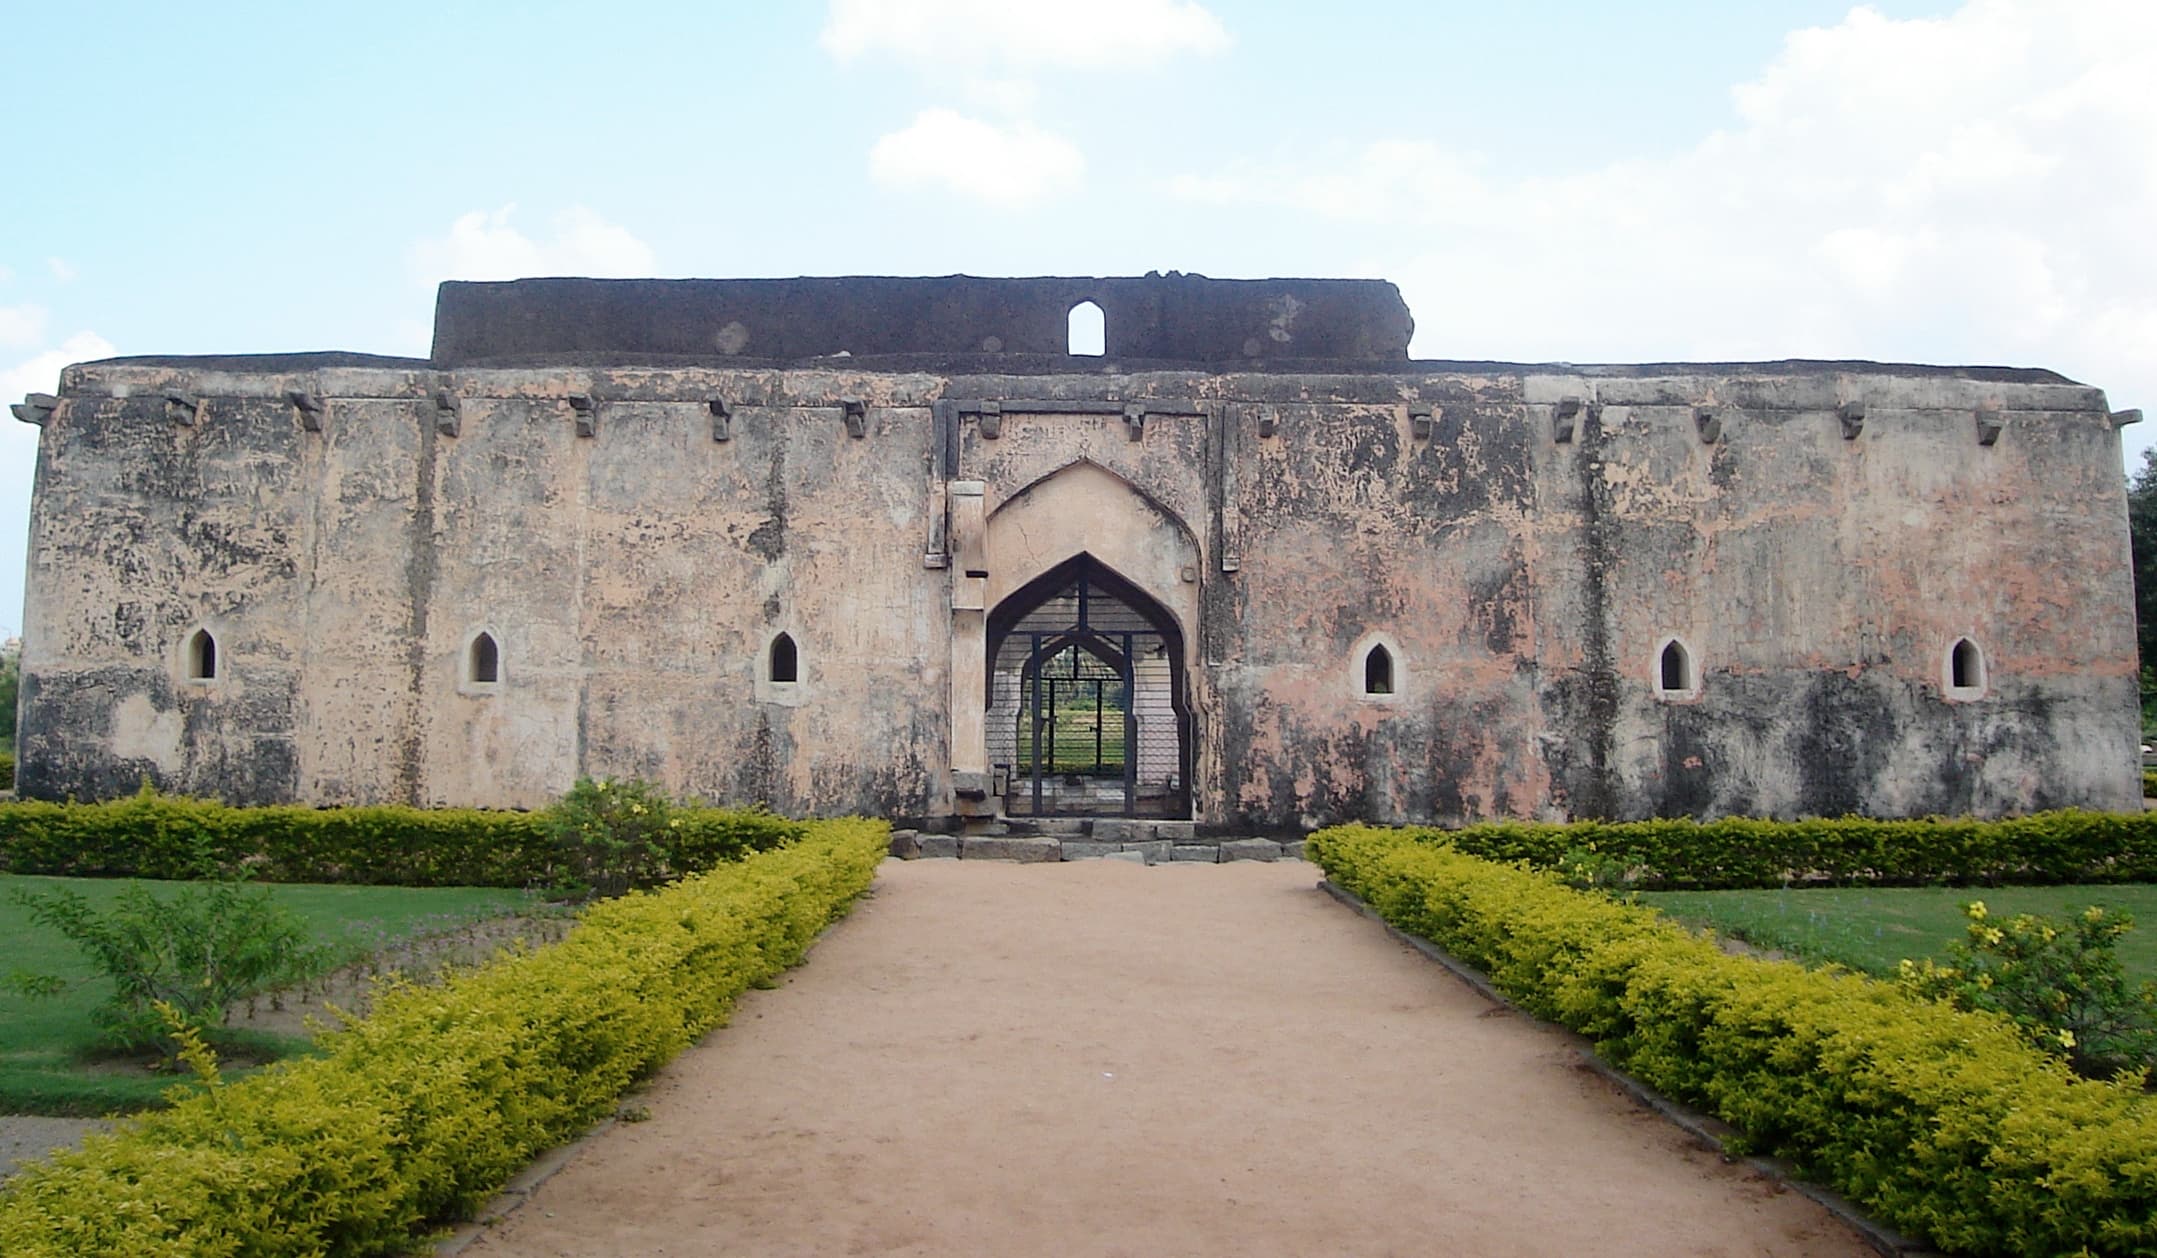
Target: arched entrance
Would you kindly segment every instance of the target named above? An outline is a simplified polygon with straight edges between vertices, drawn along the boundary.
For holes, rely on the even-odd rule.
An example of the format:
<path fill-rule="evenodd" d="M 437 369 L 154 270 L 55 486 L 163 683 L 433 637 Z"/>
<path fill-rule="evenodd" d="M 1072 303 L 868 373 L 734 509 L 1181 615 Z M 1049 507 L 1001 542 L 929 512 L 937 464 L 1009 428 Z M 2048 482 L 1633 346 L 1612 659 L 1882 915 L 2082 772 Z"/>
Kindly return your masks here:
<path fill-rule="evenodd" d="M 987 735 L 990 764 L 1009 781 L 1003 809 L 1010 816 L 1120 816 L 1183 819 L 1190 816 L 1192 745 L 1183 633 L 1168 609 L 1089 554 L 1082 553 L 1052 568 L 1006 597 L 987 617 Z"/>

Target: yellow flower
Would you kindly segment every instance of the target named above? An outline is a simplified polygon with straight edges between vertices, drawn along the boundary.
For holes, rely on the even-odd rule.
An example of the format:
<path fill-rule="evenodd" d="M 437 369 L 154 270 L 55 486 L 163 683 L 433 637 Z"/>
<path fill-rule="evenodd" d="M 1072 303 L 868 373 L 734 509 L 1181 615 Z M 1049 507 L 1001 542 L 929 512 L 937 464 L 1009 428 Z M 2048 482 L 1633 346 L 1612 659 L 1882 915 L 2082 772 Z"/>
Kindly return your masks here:
<path fill-rule="evenodd" d="M 1983 920 L 1986 916 L 1987 911 L 1984 901 L 1972 901 L 1966 908 L 1966 914 L 1973 920 Z"/>
<path fill-rule="evenodd" d="M 2087 909 L 2083 915 L 2085 922 L 2096 923 L 2102 919 L 2105 911 L 2102 907 L 2093 905 Z"/>
<path fill-rule="evenodd" d="M 2058 1031 L 2058 1037 L 2061 1047 L 2071 1049 L 2075 1046 L 2076 1040 L 2071 1030 L 2063 1028 Z"/>

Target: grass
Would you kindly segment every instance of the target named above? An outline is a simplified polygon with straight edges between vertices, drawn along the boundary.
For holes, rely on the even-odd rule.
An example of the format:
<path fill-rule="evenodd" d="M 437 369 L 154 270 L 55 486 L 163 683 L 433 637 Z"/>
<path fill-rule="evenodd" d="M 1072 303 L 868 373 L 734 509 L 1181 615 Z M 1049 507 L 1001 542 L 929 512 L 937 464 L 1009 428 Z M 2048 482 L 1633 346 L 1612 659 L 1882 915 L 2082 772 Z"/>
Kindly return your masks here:
<path fill-rule="evenodd" d="M 125 880 L 0 875 L 0 936 L 9 946 L 0 970 L 58 975 L 71 983 L 63 995 L 39 999 L 0 989 L 0 1113 L 102 1114 L 156 1105 L 173 1078 L 99 1051 L 91 1012 L 111 991 L 76 947 L 54 930 L 31 922 L 29 911 L 11 898 L 17 889 L 33 893 L 64 885 L 103 907 L 122 889 Z M 413 888 L 266 884 L 276 900 L 298 914 L 316 941 L 331 948 L 332 968 L 361 959 L 394 942 L 532 908 L 536 898 L 523 891 L 479 888 Z M 257 1062 L 305 1050 L 304 1038 L 236 1032 L 219 1049 L 225 1056 Z"/>
<path fill-rule="evenodd" d="M 1831 888 L 1736 891 L 1642 893 L 1639 900 L 1683 922 L 1815 963 L 1832 962 L 1874 974 L 1893 975 L 1900 959 L 1945 959 L 1949 945 L 1966 938 L 1963 904 L 1981 899 L 1994 919 L 2027 912 L 2062 919 L 2094 903 L 2130 913 L 2138 925 L 2120 941 L 2118 952 L 2124 970 L 2136 984 L 2157 977 L 2157 884 L 2003 888 Z"/>

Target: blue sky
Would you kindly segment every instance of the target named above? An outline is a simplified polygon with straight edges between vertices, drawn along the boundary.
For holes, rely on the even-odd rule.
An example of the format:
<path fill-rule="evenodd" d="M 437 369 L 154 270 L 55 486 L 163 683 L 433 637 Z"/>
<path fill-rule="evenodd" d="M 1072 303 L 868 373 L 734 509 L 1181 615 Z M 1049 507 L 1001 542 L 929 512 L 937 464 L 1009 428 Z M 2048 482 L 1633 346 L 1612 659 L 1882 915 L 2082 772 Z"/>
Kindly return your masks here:
<path fill-rule="evenodd" d="M 1339 275 L 1395 279 L 1418 320 L 1417 355 L 1577 362 L 1808 356 L 2045 366 L 2107 389 L 2115 408 L 2157 405 L 2157 6 L 2145 0 L 1971 0 L 1967 3 L 1239 3 L 1234 0 L 929 0 L 607 5 L 0 3 L 0 41 L 20 69 L 0 128 L 12 189 L 0 205 L 0 384 L 10 397 L 52 389 L 61 363 L 112 354 L 345 349 L 424 355 L 436 281 L 541 274 L 744 276 L 853 273 Z M 9 422 L 0 443 L 0 631 L 16 624 L 35 430 Z M 2127 429 L 2132 461 L 2157 432 Z"/>

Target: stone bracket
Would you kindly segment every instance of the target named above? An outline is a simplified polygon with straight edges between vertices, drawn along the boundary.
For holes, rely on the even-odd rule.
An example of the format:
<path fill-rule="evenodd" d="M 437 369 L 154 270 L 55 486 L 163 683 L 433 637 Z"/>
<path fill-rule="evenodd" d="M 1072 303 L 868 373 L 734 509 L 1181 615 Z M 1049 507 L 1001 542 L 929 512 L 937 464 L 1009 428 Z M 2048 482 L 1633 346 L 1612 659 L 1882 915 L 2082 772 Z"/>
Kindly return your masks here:
<path fill-rule="evenodd" d="M 1552 434 L 1554 442 L 1560 444 L 1571 443 L 1575 437 L 1579 417 L 1583 407 L 1583 399 L 1576 395 L 1568 395 L 1560 400 L 1552 409 Z"/>
<path fill-rule="evenodd" d="M 2131 424 L 2140 423 L 2143 418 L 2143 412 L 2138 408 L 2132 408 L 2110 412 L 2109 417 L 2112 426 L 2115 430 Z"/>
<path fill-rule="evenodd" d="M 863 399 L 856 397 L 843 397 L 838 401 L 848 436 L 855 439 L 865 438 L 867 434 L 866 425 L 866 407 Z"/>
<path fill-rule="evenodd" d="M 706 404 L 711 418 L 711 439 L 715 442 L 727 442 L 731 440 L 732 434 L 731 426 L 732 416 L 730 405 L 724 398 L 714 397 L 708 399 Z"/>
<path fill-rule="evenodd" d="M 1278 408 L 1271 405 L 1263 405 L 1258 408 L 1257 433 L 1260 438 L 1270 438 L 1276 435 L 1278 422 Z"/>
<path fill-rule="evenodd" d="M 1422 406 L 1412 406 L 1409 410 L 1409 415 L 1412 438 L 1418 440 L 1428 440 L 1432 437 L 1436 418 L 1440 412 L 1437 408 Z"/>
<path fill-rule="evenodd" d="M 2005 419 L 2003 411 L 1997 406 L 1979 407 L 1974 413 L 1978 445 L 1988 447 L 1995 445 L 2004 428 Z"/>
<path fill-rule="evenodd" d="M 1137 442 L 1143 439 L 1147 408 L 1144 403 L 1126 403 L 1123 412 L 1123 418 L 1126 428 L 1127 440 Z"/>
<path fill-rule="evenodd" d="M 596 424 L 597 402 L 592 394 L 571 394 L 566 399 L 573 413 L 576 435 L 581 438 L 591 438 L 596 436 Z"/>
<path fill-rule="evenodd" d="M 295 409 L 303 431 L 319 433 L 323 430 L 324 401 L 321 396 L 302 390 L 286 390 L 285 399 Z"/>
<path fill-rule="evenodd" d="M 435 428 L 441 436 L 458 437 L 461 431 L 461 400 L 447 388 L 438 388 L 433 392 L 432 401 Z"/>
<path fill-rule="evenodd" d="M 1722 421 L 1719 412 L 1711 406 L 1695 406 L 1693 410 L 1693 417 L 1700 440 L 1704 443 L 1712 445 L 1718 442 L 1722 433 Z"/>
<path fill-rule="evenodd" d="M 1843 402 L 1837 412 L 1844 440 L 1854 440 L 1862 434 L 1867 412 L 1866 404 L 1860 401 Z"/>
<path fill-rule="evenodd" d="M 163 394 L 165 414 L 168 421 L 181 426 L 193 426 L 199 424 L 205 416 L 206 402 L 182 390 L 168 389 Z"/>
<path fill-rule="evenodd" d="M 26 395 L 24 402 L 10 405 L 12 416 L 24 423 L 43 426 L 58 408 L 60 399 L 54 395 L 34 392 Z"/>

